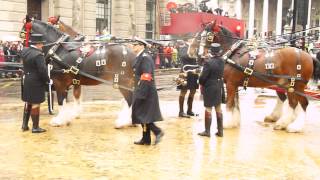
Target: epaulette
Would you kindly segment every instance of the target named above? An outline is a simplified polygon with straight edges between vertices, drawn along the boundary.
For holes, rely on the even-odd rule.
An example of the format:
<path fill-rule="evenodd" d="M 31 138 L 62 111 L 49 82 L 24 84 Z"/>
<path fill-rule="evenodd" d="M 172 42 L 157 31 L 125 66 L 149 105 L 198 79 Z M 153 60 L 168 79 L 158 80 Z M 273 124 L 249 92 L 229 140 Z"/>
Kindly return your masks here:
<path fill-rule="evenodd" d="M 147 53 L 143 53 L 142 56 L 144 57 L 148 56 Z"/>

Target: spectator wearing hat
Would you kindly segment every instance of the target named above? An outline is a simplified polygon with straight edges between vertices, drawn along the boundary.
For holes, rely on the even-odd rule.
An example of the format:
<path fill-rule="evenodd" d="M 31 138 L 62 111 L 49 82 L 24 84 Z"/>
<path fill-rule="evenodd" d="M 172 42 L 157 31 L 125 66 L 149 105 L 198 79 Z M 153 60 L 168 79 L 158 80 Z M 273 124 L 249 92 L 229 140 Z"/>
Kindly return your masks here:
<path fill-rule="evenodd" d="M 214 105 L 216 114 L 217 122 L 217 130 L 216 136 L 223 137 L 223 117 L 221 107 L 222 99 L 224 91 L 223 90 L 223 80 L 224 62 L 221 56 L 221 45 L 217 43 L 212 43 L 210 50 L 211 57 L 206 61 L 203 67 L 203 70 L 199 78 L 199 82 L 203 89 L 203 96 L 205 111 L 205 130 L 197 135 L 210 137 L 210 130 L 212 118 L 212 108 Z"/>
<path fill-rule="evenodd" d="M 47 131 L 39 127 L 39 118 L 40 104 L 45 101 L 45 97 L 46 85 L 48 83 L 52 83 L 48 76 L 47 68 L 42 50 L 43 44 L 44 42 L 42 34 L 32 34 L 29 43 L 31 44 L 29 48 L 24 48 L 21 53 L 21 56 L 23 60 L 23 64 L 24 74 L 22 92 L 22 99 L 25 103 L 24 115 L 23 116 L 22 131 L 29 131 L 28 122 L 31 114 L 32 123 L 33 121 L 32 133 L 41 133 Z"/>
<path fill-rule="evenodd" d="M 146 51 L 145 48 L 149 45 L 146 41 L 136 38 L 132 46 L 132 50 L 137 56 L 132 65 L 134 73 L 135 79 L 133 96 L 132 113 L 132 124 L 141 124 L 143 131 L 141 140 L 134 142 L 134 144 L 141 145 L 151 145 L 151 140 L 150 131 L 152 131 L 156 137 L 155 140 L 155 144 L 159 143 L 161 139 L 164 134 L 162 130 L 153 123 L 157 121 L 162 121 L 162 116 L 160 110 L 159 101 L 154 78 L 154 68 L 155 70 L 154 62 L 151 57 Z"/>

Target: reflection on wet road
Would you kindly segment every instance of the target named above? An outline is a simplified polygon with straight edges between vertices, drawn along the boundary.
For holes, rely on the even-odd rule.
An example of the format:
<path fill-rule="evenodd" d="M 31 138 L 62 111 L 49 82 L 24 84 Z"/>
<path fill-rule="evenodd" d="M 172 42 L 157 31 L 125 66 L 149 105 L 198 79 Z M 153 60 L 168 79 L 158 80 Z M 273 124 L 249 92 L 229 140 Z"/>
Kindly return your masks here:
<path fill-rule="evenodd" d="M 290 134 L 283 131 L 274 131 L 272 125 L 262 123 L 264 116 L 271 111 L 275 103 L 275 98 L 267 96 L 260 96 L 252 91 L 242 92 L 241 99 L 241 106 L 242 120 L 240 129 L 225 130 L 224 138 L 211 137 L 210 139 L 198 136 L 198 132 L 203 130 L 203 109 L 201 100 L 197 97 L 194 111 L 201 114 L 191 119 L 177 118 L 178 106 L 177 102 L 178 92 L 174 90 L 160 93 L 161 107 L 165 121 L 157 123 L 166 132 L 162 142 L 156 146 L 135 146 L 132 141 L 139 139 L 141 134 L 141 127 L 130 127 L 118 130 L 114 128 L 114 122 L 121 107 L 120 97 L 117 93 L 112 99 L 96 100 L 84 100 L 82 113 L 79 119 L 74 120 L 70 126 L 58 127 L 50 127 L 48 123 L 52 117 L 48 115 L 45 105 L 41 111 L 41 119 L 40 124 L 49 132 L 36 135 L 29 132 L 22 133 L 20 129 L 23 103 L 16 97 L 1 96 L 0 111 L 0 179 L 191 179 L 308 179 L 316 179 L 320 177 L 320 143 L 319 139 L 320 131 L 319 114 L 320 102 L 311 102 L 308 111 L 308 118 L 304 133 L 296 134 Z M 216 131 L 216 124 L 213 116 L 212 133 Z M 85 92 L 90 92 L 96 88 L 91 87 Z"/>

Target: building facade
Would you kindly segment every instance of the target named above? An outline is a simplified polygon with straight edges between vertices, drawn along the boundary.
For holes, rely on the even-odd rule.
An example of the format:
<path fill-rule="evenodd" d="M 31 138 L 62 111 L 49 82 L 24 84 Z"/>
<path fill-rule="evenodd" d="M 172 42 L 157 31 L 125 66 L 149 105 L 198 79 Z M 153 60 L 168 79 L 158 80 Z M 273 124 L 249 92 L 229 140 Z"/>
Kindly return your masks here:
<path fill-rule="evenodd" d="M 24 18 L 28 14 L 35 18 L 46 22 L 48 17 L 60 15 L 60 19 L 68 25 L 72 26 L 78 32 L 87 36 L 92 39 L 99 33 L 108 33 L 120 37 L 127 37 L 138 36 L 144 38 L 154 38 L 156 31 L 156 12 L 156 0 L 9 0 L 0 0 L 1 5 L 0 8 L 0 40 L 4 39 L 8 36 L 17 36 L 22 27 Z"/>
<path fill-rule="evenodd" d="M 0 40 L 4 39 L 9 36 L 17 36 L 23 24 L 23 20 L 26 14 L 32 15 L 34 17 L 46 21 L 48 17 L 60 15 L 62 21 L 71 26 L 80 33 L 85 35 L 92 39 L 98 33 L 108 33 L 120 37 L 129 38 L 133 36 L 138 36 L 143 38 L 158 39 L 161 20 L 169 13 L 166 8 L 167 2 L 175 2 L 182 5 L 186 3 L 193 4 L 196 9 L 202 0 L 103 0 L 7 0 L 0 0 Z M 264 35 L 271 34 L 279 34 L 283 33 L 284 25 L 286 25 L 288 10 L 292 8 L 293 0 L 212 0 L 207 3 L 208 7 L 214 9 L 219 8 L 223 9 L 222 15 L 239 18 L 246 21 L 247 37 L 251 37 L 256 34 Z M 299 7 L 297 18 L 297 29 L 301 28 L 304 24 L 308 27 L 320 26 L 320 0 L 297 0 Z"/>

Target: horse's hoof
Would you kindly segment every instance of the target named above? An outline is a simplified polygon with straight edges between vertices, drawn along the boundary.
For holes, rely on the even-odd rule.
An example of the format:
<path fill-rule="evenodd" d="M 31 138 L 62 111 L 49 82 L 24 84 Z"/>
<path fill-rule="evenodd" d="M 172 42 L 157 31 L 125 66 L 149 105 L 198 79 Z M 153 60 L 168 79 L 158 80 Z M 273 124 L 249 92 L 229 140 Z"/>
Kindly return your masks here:
<path fill-rule="evenodd" d="M 123 129 L 125 127 L 123 126 L 116 126 L 113 128 L 118 129 Z"/>
<path fill-rule="evenodd" d="M 286 128 L 280 125 L 275 125 L 273 129 L 276 130 L 285 130 Z"/>
<path fill-rule="evenodd" d="M 295 124 L 291 124 L 287 127 L 286 131 L 289 133 L 299 133 L 303 132 L 302 128 Z"/>
<path fill-rule="evenodd" d="M 71 122 L 67 122 L 66 125 L 69 126 L 71 125 Z"/>
<path fill-rule="evenodd" d="M 61 125 L 62 124 L 54 123 L 50 122 L 50 124 L 49 122 L 50 126 L 56 127 L 60 127 Z"/>
<path fill-rule="evenodd" d="M 223 126 L 224 130 L 225 129 L 237 128 L 237 125 L 233 123 L 224 123 Z"/>
<path fill-rule="evenodd" d="M 276 119 L 271 116 L 267 116 L 264 118 L 264 122 L 272 123 L 277 121 L 276 120 Z"/>

